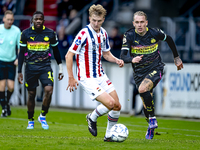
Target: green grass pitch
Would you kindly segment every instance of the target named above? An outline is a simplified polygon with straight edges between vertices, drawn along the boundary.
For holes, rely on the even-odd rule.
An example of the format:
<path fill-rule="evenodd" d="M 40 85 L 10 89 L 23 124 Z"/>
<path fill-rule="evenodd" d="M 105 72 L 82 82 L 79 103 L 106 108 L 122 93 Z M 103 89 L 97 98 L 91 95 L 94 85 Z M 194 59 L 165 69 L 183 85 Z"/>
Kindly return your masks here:
<path fill-rule="evenodd" d="M 75 111 L 63 109 L 50 108 L 49 112 L 47 115 L 47 122 L 49 125 L 49 130 L 44 130 L 41 128 L 41 124 L 36 120 L 40 112 L 40 108 L 37 107 L 35 111 L 35 128 L 32 130 L 26 130 L 28 120 L 27 119 L 27 109 L 24 105 L 24 107 L 11 107 L 12 111 L 12 116 L 5 118 L 0 118 L 0 149 L 3 150 L 73 150 L 139 150 L 137 149 L 146 150 L 159 150 L 157 149 L 166 150 L 189 150 L 187 149 L 195 150 L 200 149 L 200 120 L 198 119 L 192 120 L 157 117 L 159 127 L 154 131 L 161 135 L 155 135 L 153 140 L 146 140 L 145 135 L 147 128 L 147 123 L 143 116 L 131 117 L 127 115 L 123 114 L 120 117 L 118 122 L 126 125 L 129 131 L 129 136 L 126 141 L 119 143 L 112 143 L 104 142 L 103 139 L 105 133 L 107 122 L 107 117 L 103 116 L 99 118 L 97 123 L 98 133 L 97 137 L 94 137 L 89 133 L 85 116 L 90 112 L 84 111 Z"/>

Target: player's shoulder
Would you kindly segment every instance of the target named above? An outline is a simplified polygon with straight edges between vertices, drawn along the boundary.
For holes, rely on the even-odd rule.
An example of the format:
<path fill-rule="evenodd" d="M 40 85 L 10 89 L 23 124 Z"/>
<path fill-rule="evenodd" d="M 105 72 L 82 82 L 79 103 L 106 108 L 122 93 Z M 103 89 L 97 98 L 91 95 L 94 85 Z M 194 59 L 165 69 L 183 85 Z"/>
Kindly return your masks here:
<path fill-rule="evenodd" d="M 106 29 L 102 27 L 100 28 L 103 33 L 107 33 Z"/>
<path fill-rule="evenodd" d="M 56 33 L 57 34 L 54 30 L 45 26 L 44 25 L 42 34 L 45 34 L 51 36 L 52 35 L 53 37 Z"/>
<path fill-rule="evenodd" d="M 159 32 L 164 33 L 161 29 L 157 27 L 153 28 L 149 28 L 151 27 L 148 28 L 150 32 L 155 33 L 161 33 Z"/>
<path fill-rule="evenodd" d="M 31 31 L 32 33 L 32 31 L 31 27 L 24 29 L 22 32 L 23 35 L 28 35 Z"/>
<path fill-rule="evenodd" d="M 44 25 L 43 30 L 47 32 L 53 33 L 56 32 L 52 29 L 45 26 Z"/>
<path fill-rule="evenodd" d="M 133 37 L 135 34 L 135 28 L 134 27 L 129 29 L 124 33 L 124 36 L 128 37 L 129 36 Z"/>
<path fill-rule="evenodd" d="M 81 37 L 85 37 L 89 34 L 86 34 L 89 32 L 87 27 L 82 28 L 78 33 L 77 36 L 83 38 Z"/>
<path fill-rule="evenodd" d="M 84 34 L 88 32 L 88 28 L 86 27 L 83 28 L 78 32 Z"/>

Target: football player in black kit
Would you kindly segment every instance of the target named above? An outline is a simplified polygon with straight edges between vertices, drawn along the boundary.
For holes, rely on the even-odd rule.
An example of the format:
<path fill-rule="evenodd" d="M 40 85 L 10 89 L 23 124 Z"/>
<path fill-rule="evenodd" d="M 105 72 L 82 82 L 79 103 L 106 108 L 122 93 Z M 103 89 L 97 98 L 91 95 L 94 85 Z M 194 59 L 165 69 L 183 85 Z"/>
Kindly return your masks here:
<path fill-rule="evenodd" d="M 163 74 L 164 64 L 161 59 L 161 57 L 158 48 L 158 42 L 161 40 L 166 41 L 172 51 L 174 58 L 174 62 L 177 67 L 177 70 L 181 70 L 183 67 L 182 61 L 179 57 L 175 44 L 173 40 L 170 36 L 165 34 L 161 29 L 155 28 L 151 28 L 147 27 L 148 23 L 147 19 L 147 15 L 142 11 L 137 11 L 133 17 L 133 24 L 134 28 L 130 29 L 124 34 L 122 48 L 121 57 L 125 63 L 132 63 L 132 67 L 134 72 L 134 79 L 138 88 L 139 93 L 143 101 L 144 108 L 144 112 L 146 119 L 148 123 L 148 127 L 146 135 L 145 134 L 146 139 L 153 139 L 154 133 L 154 129 L 158 127 L 157 121 L 154 112 L 154 105 L 152 95 L 153 90 L 158 83 L 161 79 Z"/>
<path fill-rule="evenodd" d="M 58 41 L 57 36 L 54 31 L 44 26 L 44 15 L 41 11 L 36 11 L 33 15 L 31 22 L 34 24 L 30 27 L 22 32 L 21 36 L 20 45 L 20 51 L 18 61 L 18 80 L 22 85 L 23 77 L 21 72 L 24 59 L 26 64 L 25 67 L 25 85 L 28 91 L 28 100 L 27 105 L 28 109 L 27 114 L 28 112 L 28 125 L 27 129 L 34 129 L 34 111 L 35 105 L 36 87 L 39 85 L 38 82 L 39 79 L 44 89 L 44 94 L 42 107 L 40 117 L 39 115 L 38 120 L 41 124 L 43 129 L 50 129 L 46 121 L 46 115 L 48 112 L 51 100 L 53 89 L 53 81 L 54 83 L 53 72 L 51 66 L 51 59 L 50 46 L 52 47 L 54 56 L 59 66 L 59 73 L 58 78 L 60 81 L 63 77 L 63 70 L 62 66 L 61 57 L 58 48 Z"/>

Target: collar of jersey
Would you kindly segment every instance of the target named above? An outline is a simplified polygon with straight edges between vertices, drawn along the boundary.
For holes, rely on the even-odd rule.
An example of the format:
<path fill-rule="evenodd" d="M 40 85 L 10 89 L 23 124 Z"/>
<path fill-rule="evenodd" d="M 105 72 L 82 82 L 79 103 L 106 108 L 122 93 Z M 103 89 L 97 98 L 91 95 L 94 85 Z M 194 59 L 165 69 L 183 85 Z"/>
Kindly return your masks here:
<path fill-rule="evenodd" d="M 148 27 L 146 27 L 147 32 L 148 31 Z M 136 30 L 135 28 L 135 32 L 138 34 Z"/>
<path fill-rule="evenodd" d="M 45 30 L 45 26 L 43 24 L 43 30 Z M 34 26 L 32 26 L 32 30 L 35 30 Z"/>
<path fill-rule="evenodd" d="M 98 33 L 94 30 L 90 24 L 88 26 L 92 32 L 96 33 L 97 34 L 101 33 L 101 26 L 100 28 L 100 32 Z"/>

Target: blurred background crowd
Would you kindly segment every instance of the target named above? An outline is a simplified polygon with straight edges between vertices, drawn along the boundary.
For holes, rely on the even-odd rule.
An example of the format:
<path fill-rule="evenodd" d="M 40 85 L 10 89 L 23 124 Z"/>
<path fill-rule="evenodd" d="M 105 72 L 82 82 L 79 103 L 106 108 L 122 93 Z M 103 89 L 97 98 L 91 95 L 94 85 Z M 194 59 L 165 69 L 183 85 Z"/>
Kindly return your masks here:
<path fill-rule="evenodd" d="M 93 4 L 102 4 L 107 11 L 106 19 L 103 26 L 108 32 L 110 40 L 110 44 L 112 49 L 111 52 L 117 57 L 119 58 L 123 35 L 125 31 L 132 27 L 133 14 L 135 11 L 142 10 L 148 14 L 149 27 L 158 27 L 168 34 L 171 35 L 175 42 L 180 55 L 184 63 L 200 63 L 200 14 L 198 11 L 200 8 L 200 0 L 127 0 L 0 0 L 0 19 L 2 20 L 4 12 L 7 10 L 12 10 L 15 15 L 15 20 L 14 24 L 18 26 L 21 30 L 21 31 L 30 26 L 30 19 L 33 13 L 40 8 L 41 8 L 45 16 L 45 25 L 57 32 L 59 40 L 59 48 L 63 60 L 66 53 L 73 40 L 74 37 L 81 28 L 88 24 L 88 8 Z M 168 46 L 163 41 L 160 46 L 161 54 L 164 62 L 173 62 L 172 54 Z"/>

